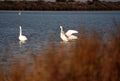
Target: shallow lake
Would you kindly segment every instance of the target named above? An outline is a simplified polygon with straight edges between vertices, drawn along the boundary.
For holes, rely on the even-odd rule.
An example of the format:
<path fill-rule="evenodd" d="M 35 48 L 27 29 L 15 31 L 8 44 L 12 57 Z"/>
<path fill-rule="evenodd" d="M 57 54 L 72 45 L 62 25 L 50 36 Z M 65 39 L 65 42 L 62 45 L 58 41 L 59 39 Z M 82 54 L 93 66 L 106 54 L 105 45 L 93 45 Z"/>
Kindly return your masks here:
<path fill-rule="evenodd" d="M 54 38 L 56 43 L 61 43 L 59 42 L 63 40 L 60 39 L 60 25 L 63 26 L 65 32 L 66 31 L 69 29 L 79 30 L 79 28 L 85 27 L 88 32 L 94 29 L 99 30 L 101 30 L 107 32 L 109 28 L 113 28 L 115 27 L 114 20 L 118 22 L 119 24 L 120 20 L 120 11 L 0 11 L 0 58 L 6 57 L 11 54 L 15 54 L 22 53 L 26 52 L 31 47 L 34 51 L 38 51 L 42 49 L 49 44 L 49 41 Z M 18 38 L 19 34 L 19 26 L 21 25 L 23 29 L 23 34 L 27 36 L 28 40 L 25 44 L 22 45 L 22 47 L 20 46 Z M 18 13 L 21 12 L 21 14 Z"/>

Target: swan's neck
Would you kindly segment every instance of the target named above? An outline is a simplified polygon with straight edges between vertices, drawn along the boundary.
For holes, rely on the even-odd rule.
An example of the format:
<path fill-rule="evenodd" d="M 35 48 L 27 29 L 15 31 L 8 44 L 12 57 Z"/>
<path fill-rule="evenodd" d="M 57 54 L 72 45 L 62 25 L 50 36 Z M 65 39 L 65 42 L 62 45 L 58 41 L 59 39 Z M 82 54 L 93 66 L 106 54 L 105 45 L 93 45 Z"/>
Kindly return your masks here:
<path fill-rule="evenodd" d="M 22 28 L 20 26 L 20 31 L 19 35 L 22 36 Z"/>
<path fill-rule="evenodd" d="M 68 37 L 64 32 L 62 26 L 61 28 L 61 34 L 63 34 L 67 39 Z"/>
<path fill-rule="evenodd" d="M 61 28 L 61 33 L 64 33 L 62 26 Z"/>

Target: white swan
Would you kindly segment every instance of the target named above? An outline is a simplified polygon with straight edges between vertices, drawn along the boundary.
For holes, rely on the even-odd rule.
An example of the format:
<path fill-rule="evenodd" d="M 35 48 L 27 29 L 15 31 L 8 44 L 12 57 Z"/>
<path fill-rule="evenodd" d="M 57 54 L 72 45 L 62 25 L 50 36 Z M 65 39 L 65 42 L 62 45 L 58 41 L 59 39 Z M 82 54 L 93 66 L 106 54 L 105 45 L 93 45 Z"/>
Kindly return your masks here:
<path fill-rule="evenodd" d="M 19 39 L 22 43 L 23 42 L 27 41 L 27 37 L 23 35 L 22 34 L 22 28 L 23 27 L 19 26 L 20 29 L 19 34 Z"/>
<path fill-rule="evenodd" d="M 19 12 L 18 15 L 21 15 L 21 12 Z"/>
<path fill-rule="evenodd" d="M 68 41 L 73 40 L 79 38 L 76 36 L 72 34 L 77 33 L 79 32 L 75 30 L 69 30 L 65 33 L 64 34 L 63 28 L 64 27 L 60 26 L 61 31 L 60 36 L 62 40 L 67 42 Z"/>

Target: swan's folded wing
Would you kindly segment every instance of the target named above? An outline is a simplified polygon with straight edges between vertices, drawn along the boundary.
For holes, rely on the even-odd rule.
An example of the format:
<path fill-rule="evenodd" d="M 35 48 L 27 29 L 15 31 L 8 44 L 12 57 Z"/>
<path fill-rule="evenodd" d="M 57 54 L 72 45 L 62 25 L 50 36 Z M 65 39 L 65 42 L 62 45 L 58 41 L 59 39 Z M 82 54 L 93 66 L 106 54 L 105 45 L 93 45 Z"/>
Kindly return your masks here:
<path fill-rule="evenodd" d="M 75 33 L 78 33 L 78 31 L 74 30 L 68 30 L 66 33 L 66 34 L 68 37 Z"/>
<path fill-rule="evenodd" d="M 71 35 L 68 39 L 71 40 L 79 38 L 78 37 L 74 35 Z"/>

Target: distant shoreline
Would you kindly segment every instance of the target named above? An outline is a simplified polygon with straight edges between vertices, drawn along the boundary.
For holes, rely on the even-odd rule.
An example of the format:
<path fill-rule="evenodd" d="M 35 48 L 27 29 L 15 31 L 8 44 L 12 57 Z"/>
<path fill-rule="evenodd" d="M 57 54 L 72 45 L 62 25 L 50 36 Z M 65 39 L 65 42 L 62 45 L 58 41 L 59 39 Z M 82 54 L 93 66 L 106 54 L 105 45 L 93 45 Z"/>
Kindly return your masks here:
<path fill-rule="evenodd" d="M 104 11 L 108 10 L 106 11 L 112 11 L 110 10 L 116 11 L 120 10 L 120 2 L 47 2 L 31 1 L 19 1 L 21 2 L 15 1 L 0 1 L 0 10 L 19 10 L 23 11 L 26 10 L 30 11 L 28 10 L 33 11 Z"/>

